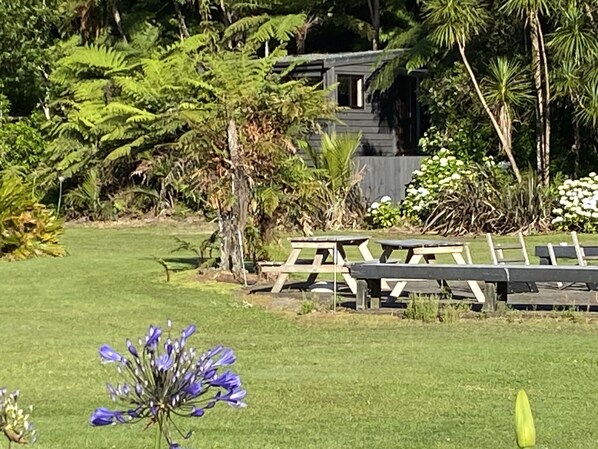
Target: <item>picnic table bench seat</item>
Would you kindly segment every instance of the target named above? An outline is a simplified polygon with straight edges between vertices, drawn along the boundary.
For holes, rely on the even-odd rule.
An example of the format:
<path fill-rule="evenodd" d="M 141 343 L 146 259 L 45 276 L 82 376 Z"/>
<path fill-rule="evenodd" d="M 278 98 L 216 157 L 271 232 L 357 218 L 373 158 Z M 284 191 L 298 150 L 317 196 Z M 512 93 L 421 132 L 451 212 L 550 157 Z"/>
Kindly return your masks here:
<path fill-rule="evenodd" d="M 481 264 L 463 265 L 444 264 L 432 265 L 392 264 L 376 262 L 350 264 L 350 273 L 357 283 L 357 309 L 366 309 L 370 304 L 374 307 L 379 307 L 381 295 L 381 282 L 383 278 L 446 280 L 461 281 L 465 280 L 485 282 L 485 308 L 490 311 L 496 311 L 496 303 L 498 299 L 506 301 L 509 293 L 508 284 L 514 282 L 552 282 L 556 281 L 569 282 L 598 283 L 598 266 L 510 265 L 506 264 L 500 265 Z"/>
<path fill-rule="evenodd" d="M 258 262 L 258 265 L 262 273 L 334 273 L 335 271 L 338 273 L 349 273 L 349 269 L 346 265 L 342 266 L 329 264 L 314 265 L 313 259 L 299 259 L 292 264 L 288 264 L 284 261 L 272 261 Z"/>

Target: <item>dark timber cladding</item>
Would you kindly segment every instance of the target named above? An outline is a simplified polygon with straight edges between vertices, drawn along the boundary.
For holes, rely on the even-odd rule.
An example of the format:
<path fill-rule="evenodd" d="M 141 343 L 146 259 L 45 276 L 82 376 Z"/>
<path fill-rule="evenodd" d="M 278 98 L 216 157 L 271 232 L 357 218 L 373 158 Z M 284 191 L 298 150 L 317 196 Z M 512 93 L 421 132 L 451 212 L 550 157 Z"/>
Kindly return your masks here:
<path fill-rule="evenodd" d="M 391 156 L 416 154 L 417 143 L 423 131 L 420 118 L 420 109 L 416 97 L 418 78 L 423 73 L 403 74 L 398 76 L 394 85 L 385 94 L 373 92 L 369 88 L 372 75 L 382 65 L 404 53 L 402 49 L 395 50 L 324 54 L 294 55 L 281 58 L 277 65 L 279 71 L 294 65 L 290 76 L 307 78 L 312 82 L 322 82 L 323 87 L 338 86 L 332 93 L 332 99 L 342 108 L 338 114 L 339 123 L 326 123 L 323 127 L 326 132 L 362 132 L 362 145 L 358 156 Z M 310 140 L 313 146 L 319 146 L 319 136 L 313 136 Z"/>

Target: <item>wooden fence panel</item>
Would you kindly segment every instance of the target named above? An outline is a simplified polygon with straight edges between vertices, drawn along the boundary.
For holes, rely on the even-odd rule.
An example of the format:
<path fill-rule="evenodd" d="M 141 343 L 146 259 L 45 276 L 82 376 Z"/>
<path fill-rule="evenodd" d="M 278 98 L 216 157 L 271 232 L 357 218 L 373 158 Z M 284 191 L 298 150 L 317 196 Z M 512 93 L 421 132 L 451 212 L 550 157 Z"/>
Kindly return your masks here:
<path fill-rule="evenodd" d="M 395 157 L 365 156 L 356 157 L 359 168 L 363 168 L 361 186 L 364 195 L 370 202 L 382 196 L 387 195 L 391 197 L 393 201 L 399 201 L 404 199 L 405 195 L 405 187 L 411 180 L 413 171 L 419 169 L 425 156 L 397 156 Z"/>

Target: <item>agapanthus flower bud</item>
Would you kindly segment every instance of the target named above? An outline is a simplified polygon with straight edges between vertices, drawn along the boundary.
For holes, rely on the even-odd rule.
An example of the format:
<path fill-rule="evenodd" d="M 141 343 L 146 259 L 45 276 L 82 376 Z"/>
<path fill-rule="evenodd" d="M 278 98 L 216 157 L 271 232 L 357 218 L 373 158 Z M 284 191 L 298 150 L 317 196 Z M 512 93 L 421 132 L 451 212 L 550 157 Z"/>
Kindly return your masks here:
<path fill-rule="evenodd" d="M 109 346 L 109 345 L 105 344 L 100 347 L 99 352 L 103 362 L 106 363 L 118 362 L 122 363 L 125 360 L 123 356 L 115 351 Z"/>
<path fill-rule="evenodd" d="M 160 337 L 162 333 L 162 329 L 158 327 L 150 326 L 148 333 L 146 337 L 146 348 L 150 348 L 154 347 L 159 340 Z"/>
<path fill-rule="evenodd" d="M 132 355 L 137 358 L 139 357 L 137 349 L 135 347 L 129 339 L 126 340 L 127 347 L 131 355 Z"/>

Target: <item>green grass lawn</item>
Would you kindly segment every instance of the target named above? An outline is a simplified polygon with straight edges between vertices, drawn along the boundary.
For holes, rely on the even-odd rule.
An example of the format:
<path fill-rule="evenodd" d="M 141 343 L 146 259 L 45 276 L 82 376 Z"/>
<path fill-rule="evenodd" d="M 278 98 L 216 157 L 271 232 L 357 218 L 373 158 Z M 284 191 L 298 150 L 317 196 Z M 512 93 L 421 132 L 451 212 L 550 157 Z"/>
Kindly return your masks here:
<path fill-rule="evenodd" d="M 343 319 L 305 317 L 289 318 L 254 307 L 243 307 L 242 297 L 234 287 L 210 284 L 194 287 L 165 283 L 162 268 L 151 258 L 168 256 L 175 244 L 172 237 L 198 238 L 191 227 L 151 226 L 140 228 L 102 229 L 71 227 L 63 237 L 70 255 L 61 259 L 46 258 L 16 263 L 0 263 L 0 386 L 21 389 L 23 404 L 32 403 L 40 437 L 39 448 L 95 448 L 150 449 L 153 435 L 142 426 L 93 428 L 86 423 L 94 407 L 111 405 L 103 385 L 116 378 L 109 366 L 101 366 L 96 349 L 105 342 L 123 351 L 125 338 L 141 336 L 149 323 L 162 324 L 170 317 L 178 328 L 196 322 L 199 332 L 190 340 L 201 350 L 219 342 L 237 349 L 239 371 L 248 390 L 247 409 L 238 410 L 222 407 L 200 419 L 185 421 L 198 430 L 185 448 L 407 448 L 411 449 L 450 448 L 515 448 L 513 422 L 514 401 L 517 389 L 526 388 L 536 417 L 539 447 L 567 449 L 595 448 L 598 435 L 595 423 L 598 400 L 598 327 L 553 320 L 508 323 L 503 320 L 473 320 L 460 323 L 425 325 L 383 317 L 344 314 Z M 476 262 L 486 252 L 484 239 L 478 238 L 473 246 Z M 565 237 L 557 234 L 542 240 L 563 241 Z M 582 242 L 592 242 L 590 236 L 581 236 Z M 530 252 L 536 240 L 530 239 Z"/>

